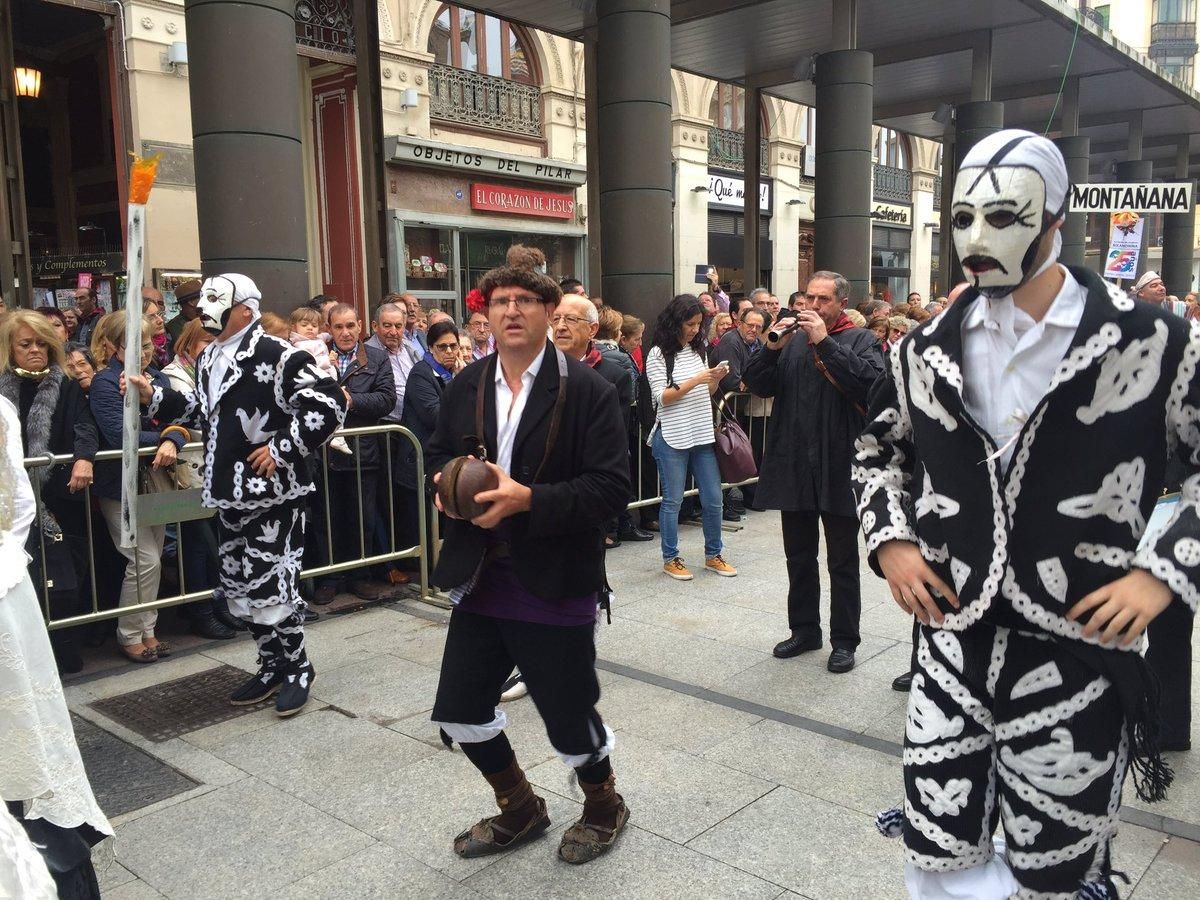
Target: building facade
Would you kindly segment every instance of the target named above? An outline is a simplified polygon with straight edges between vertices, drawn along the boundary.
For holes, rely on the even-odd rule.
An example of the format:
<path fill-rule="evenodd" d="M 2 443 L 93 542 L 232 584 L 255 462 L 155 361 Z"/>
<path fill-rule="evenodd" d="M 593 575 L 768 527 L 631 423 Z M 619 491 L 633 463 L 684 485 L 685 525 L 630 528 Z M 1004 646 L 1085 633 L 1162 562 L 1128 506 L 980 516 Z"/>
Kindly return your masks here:
<path fill-rule="evenodd" d="M 386 252 L 389 289 L 407 290 L 461 317 L 461 298 L 514 241 L 543 248 L 551 274 L 588 280 L 588 176 L 583 47 L 575 42 L 433 0 L 378 0 L 379 92 L 383 139 L 383 247 L 368 248 L 359 91 L 371 89 L 358 70 L 365 42 L 356 41 L 351 0 L 300 0 L 296 7 L 296 66 L 301 82 L 304 209 L 307 221 L 309 291 L 336 295 L 366 313 L 379 300 L 368 291 L 370 259 Z M 30 235 L 9 264 L 15 284 L 32 287 L 27 302 L 67 302 L 76 283 L 95 281 L 107 306 L 121 289 L 126 161 L 130 152 L 161 154 L 160 173 L 147 213 L 147 281 L 165 290 L 201 271 L 183 0 L 13 0 L 4 28 L 15 67 L 41 73 L 42 94 L 6 103 L 2 123 L 20 148 L 20 189 L 9 189 L 2 212 L 14 247 Z M 742 266 L 744 128 L 741 89 L 677 71 L 672 78 L 672 146 L 674 165 L 674 268 L 677 291 L 696 291 L 698 266 L 716 266 L 725 288 L 736 295 L 763 283 L 782 296 L 803 287 L 812 271 L 815 203 L 812 108 L 765 97 L 758 161 L 763 177 L 760 198 L 761 271 L 748 273 Z M 876 127 L 871 290 L 891 298 L 946 291 L 937 260 L 940 145 Z M 247 186 L 247 204 L 270 203 Z"/>

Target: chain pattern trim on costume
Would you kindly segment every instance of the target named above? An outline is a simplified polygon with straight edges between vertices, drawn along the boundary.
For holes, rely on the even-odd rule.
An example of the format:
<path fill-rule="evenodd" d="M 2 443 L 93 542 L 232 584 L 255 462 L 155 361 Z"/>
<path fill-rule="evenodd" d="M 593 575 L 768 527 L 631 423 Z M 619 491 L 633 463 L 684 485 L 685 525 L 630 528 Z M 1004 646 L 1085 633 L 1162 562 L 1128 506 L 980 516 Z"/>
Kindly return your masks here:
<path fill-rule="evenodd" d="M 1084 624 L 1066 619 L 1062 616 L 1054 613 L 1039 604 L 1020 588 L 1010 567 L 1004 583 L 1004 595 L 1012 604 L 1015 611 L 1032 624 L 1051 634 L 1072 638 L 1099 646 L 1130 652 L 1140 652 L 1145 644 L 1145 634 L 1140 635 L 1132 644 L 1124 645 L 1119 637 L 1109 641 L 1102 640 L 1099 634 L 1088 636 L 1084 634 Z M 1091 547 L 1095 545 L 1082 544 L 1078 547 Z M 1117 550 L 1102 547 L 1101 550 Z M 1125 554 L 1130 551 L 1118 551 Z"/>
<path fill-rule="evenodd" d="M 1194 614 L 1200 605 L 1200 594 L 1192 580 L 1171 561 L 1158 555 L 1152 547 L 1146 547 L 1139 550 L 1133 558 L 1134 565 L 1149 571 L 1155 578 L 1164 583 L 1189 606 Z"/>
<path fill-rule="evenodd" d="M 1113 816 L 1096 816 L 1073 810 L 1061 803 L 1050 798 L 1009 771 L 1004 765 L 998 767 L 999 774 L 1009 788 L 1019 797 L 1047 816 L 1065 825 L 1085 832 L 1107 828 L 1113 820 Z"/>
<path fill-rule="evenodd" d="M 918 657 L 923 669 L 955 702 L 961 710 L 969 715 L 980 726 L 990 731 L 994 728 L 994 720 L 991 712 L 954 675 L 946 666 L 934 659 L 923 630 L 919 636 Z"/>
<path fill-rule="evenodd" d="M 997 725 L 995 731 L 996 740 L 1011 740 L 1012 738 L 1025 736 L 1034 731 L 1050 728 L 1061 723 L 1087 708 L 1112 685 L 1104 676 L 1098 676 L 1081 691 L 1069 698 L 1046 708 Z"/>
<path fill-rule="evenodd" d="M 941 762 L 978 752 L 991 747 L 992 741 L 990 735 L 979 735 L 956 740 L 952 740 L 943 744 L 926 747 L 905 747 L 903 751 L 903 764 L 908 765 L 924 765 Z"/>
<path fill-rule="evenodd" d="M 1059 387 L 1086 369 L 1097 359 L 1105 354 L 1120 341 L 1122 334 L 1120 327 L 1111 321 L 1102 325 L 1098 333 L 1088 338 L 1084 345 L 1075 347 L 1060 363 L 1055 372 L 1046 393 L 1051 394 Z"/>

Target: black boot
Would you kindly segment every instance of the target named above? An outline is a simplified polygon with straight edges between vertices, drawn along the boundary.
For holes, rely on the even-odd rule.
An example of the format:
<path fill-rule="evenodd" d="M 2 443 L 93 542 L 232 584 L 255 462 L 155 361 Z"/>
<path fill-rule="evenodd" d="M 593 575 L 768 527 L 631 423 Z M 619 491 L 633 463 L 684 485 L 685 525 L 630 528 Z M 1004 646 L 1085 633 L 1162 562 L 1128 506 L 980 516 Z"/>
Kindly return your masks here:
<path fill-rule="evenodd" d="M 218 619 L 210 606 L 205 605 L 192 611 L 191 626 L 191 631 L 198 636 L 213 640 L 228 640 L 237 636 L 237 632 Z"/>
<path fill-rule="evenodd" d="M 272 627 L 248 623 L 249 629 L 256 639 L 260 666 L 259 671 L 240 686 L 230 695 L 231 705 L 252 705 L 268 699 L 280 690 L 284 682 L 285 674 L 283 670 L 284 659 L 278 639 Z"/>
<path fill-rule="evenodd" d="M 291 716 L 301 711 L 308 700 L 310 688 L 315 678 L 315 669 L 306 656 L 303 611 L 298 611 L 274 627 L 274 633 L 284 659 L 283 680 L 276 702 L 276 712 L 281 717 Z"/>
<path fill-rule="evenodd" d="M 231 613 L 222 590 L 214 589 L 211 605 L 212 613 L 216 620 L 228 628 L 237 632 L 247 631 L 247 623 Z"/>

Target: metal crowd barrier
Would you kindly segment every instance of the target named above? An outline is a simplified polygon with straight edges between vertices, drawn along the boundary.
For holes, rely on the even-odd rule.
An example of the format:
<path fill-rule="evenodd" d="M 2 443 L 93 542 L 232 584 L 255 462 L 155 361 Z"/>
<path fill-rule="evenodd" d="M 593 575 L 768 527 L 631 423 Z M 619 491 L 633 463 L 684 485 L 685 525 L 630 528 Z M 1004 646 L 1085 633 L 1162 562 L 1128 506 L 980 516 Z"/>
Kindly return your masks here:
<path fill-rule="evenodd" d="M 327 564 L 301 571 L 300 579 L 309 579 L 408 558 L 418 558 L 420 598 L 428 600 L 433 596 L 429 580 L 429 549 L 427 545 L 426 504 L 418 503 L 418 544 L 405 548 L 396 547 L 395 490 L 392 461 L 393 443 L 387 436 L 402 436 L 416 449 L 416 482 L 424 484 L 424 451 L 414 433 L 395 423 L 341 430 L 337 434 L 357 446 L 362 436 L 384 436 L 380 444 L 380 488 L 386 497 L 387 548 L 382 552 L 368 553 L 368 532 L 371 510 L 377 510 L 379 497 L 363 498 L 361 456 L 355 452 L 355 478 L 359 500 L 359 558 L 333 563 L 334 555 L 329 478 L 316 478 L 325 515 L 325 547 Z M 91 611 L 56 619 L 50 613 L 50 590 L 39 589 L 49 630 L 75 626 L 206 600 L 213 596 L 213 589 L 188 591 L 184 571 L 183 523 L 211 517 L 216 511 L 200 506 L 200 488 L 139 494 L 138 527 L 175 525 L 175 552 L 179 591 L 170 597 L 142 598 L 138 554 L 133 553 L 138 585 L 138 602 L 130 606 L 101 609 L 96 576 L 96 551 L 90 485 L 84 490 L 82 509 L 85 521 L 87 572 L 91 596 Z M 47 584 L 46 537 L 41 526 L 43 503 L 39 492 L 35 491 L 36 516 L 33 527 L 41 542 L 41 586 Z M 73 455 L 48 455 L 24 459 L 26 469 L 73 464 Z M 95 462 L 121 462 L 122 450 L 103 450 L 96 455 Z M 179 452 L 204 451 L 201 443 L 189 443 Z M 322 448 L 321 463 L 328 472 L 328 444 Z M 152 458 L 157 448 L 139 449 L 139 457 Z M 219 576 L 214 573 L 213 580 L 219 582 Z"/>

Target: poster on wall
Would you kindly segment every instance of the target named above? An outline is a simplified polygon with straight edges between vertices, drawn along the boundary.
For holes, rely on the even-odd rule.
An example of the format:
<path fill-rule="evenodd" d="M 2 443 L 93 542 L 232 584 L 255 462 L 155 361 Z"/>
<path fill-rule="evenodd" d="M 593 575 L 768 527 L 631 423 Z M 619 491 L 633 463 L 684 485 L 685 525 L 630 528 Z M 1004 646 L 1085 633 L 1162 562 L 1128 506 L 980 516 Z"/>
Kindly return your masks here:
<path fill-rule="evenodd" d="M 1126 211 L 1110 214 L 1110 229 L 1109 248 L 1104 270 L 1104 277 L 1110 279 L 1133 279 L 1136 275 L 1145 220 L 1138 213 Z"/>

